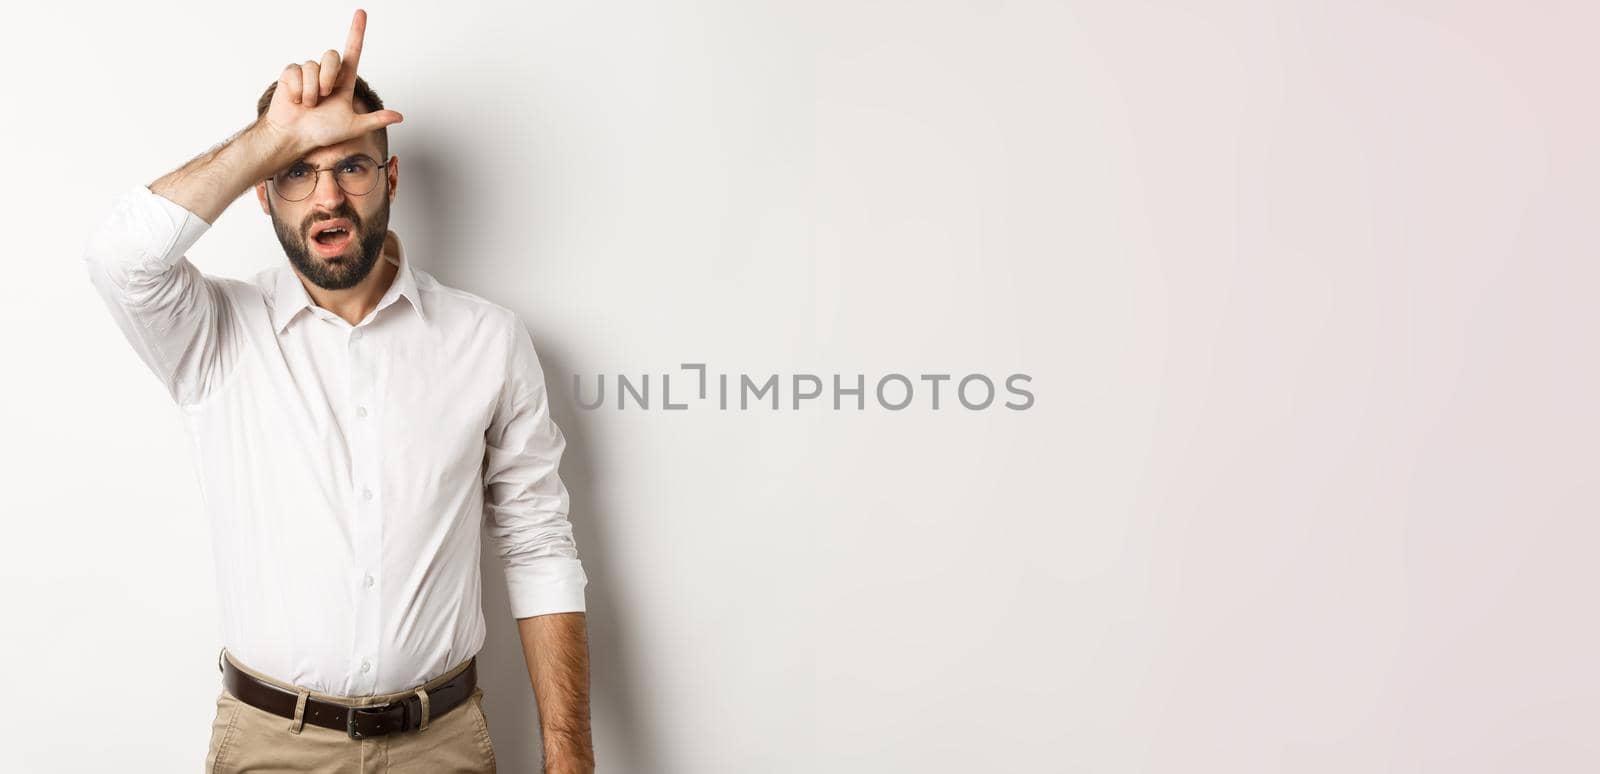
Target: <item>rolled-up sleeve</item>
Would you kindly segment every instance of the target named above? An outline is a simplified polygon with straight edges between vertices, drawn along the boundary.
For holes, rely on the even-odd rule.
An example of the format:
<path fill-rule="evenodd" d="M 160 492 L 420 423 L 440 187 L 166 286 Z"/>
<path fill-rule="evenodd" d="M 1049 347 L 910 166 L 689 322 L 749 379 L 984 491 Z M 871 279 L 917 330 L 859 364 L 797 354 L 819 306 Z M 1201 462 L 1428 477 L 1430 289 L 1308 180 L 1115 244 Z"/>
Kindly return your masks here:
<path fill-rule="evenodd" d="M 519 316 L 511 312 L 506 377 L 486 436 L 485 473 L 485 523 L 505 566 L 512 616 L 520 618 L 560 612 L 584 612 L 586 576 L 579 559 L 568 514 L 569 496 L 558 470 L 566 441 L 550 414 L 544 375 L 530 337 Z"/>
<path fill-rule="evenodd" d="M 199 402 L 218 378 L 228 331 L 225 324 L 228 300 L 219 279 L 203 274 L 185 255 L 211 224 L 192 212 L 141 184 L 117 196 L 108 215 L 90 234 L 82 254 L 90 280 L 127 341 L 179 405 Z"/>

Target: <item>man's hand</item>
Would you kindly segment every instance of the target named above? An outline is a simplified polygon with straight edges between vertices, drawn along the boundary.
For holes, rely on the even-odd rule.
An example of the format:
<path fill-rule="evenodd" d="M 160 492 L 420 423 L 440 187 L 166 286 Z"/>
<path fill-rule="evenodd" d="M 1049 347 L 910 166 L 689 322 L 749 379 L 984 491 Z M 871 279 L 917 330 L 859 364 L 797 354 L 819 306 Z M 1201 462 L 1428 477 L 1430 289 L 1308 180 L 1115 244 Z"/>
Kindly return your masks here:
<path fill-rule="evenodd" d="M 264 125 L 303 151 L 337 144 L 403 120 L 402 115 L 392 109 L 357 114 L 354 103 L 354 94 L 366 23 L 366 11 L 357 8 L 347 38 L 346 49 L 342 59 L 337 51 L 329 49 L 322 54 L 321 60 L 287 65 L 281 74 L 270 105 L 262 119 Z"/>

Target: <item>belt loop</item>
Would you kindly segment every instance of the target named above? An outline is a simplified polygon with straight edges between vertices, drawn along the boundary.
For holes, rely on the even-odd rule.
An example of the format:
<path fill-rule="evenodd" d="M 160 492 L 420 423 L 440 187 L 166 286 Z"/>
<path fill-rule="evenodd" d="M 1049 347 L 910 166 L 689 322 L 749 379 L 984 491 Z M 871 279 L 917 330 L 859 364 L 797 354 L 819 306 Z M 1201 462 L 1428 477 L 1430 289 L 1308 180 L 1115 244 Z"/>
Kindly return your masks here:
<path fill-rule="evenodd" d="M 303 728 L 304 722 L 304 712 L 309 693 L 309 689 L 303 689 L 298 692 L 297 703 L 293 720 L 288 729 L 293 733 L 299 734 Z"/>
<path fill-rule="evenodd" d="M 424 730 L 428 727 L 430 714 L 429 703 L 430 701 L 429 696 L 425 688 L 419 687 L 415 693 L 419 697 L 421 706 L 421 719 L 418 731 Z"/>

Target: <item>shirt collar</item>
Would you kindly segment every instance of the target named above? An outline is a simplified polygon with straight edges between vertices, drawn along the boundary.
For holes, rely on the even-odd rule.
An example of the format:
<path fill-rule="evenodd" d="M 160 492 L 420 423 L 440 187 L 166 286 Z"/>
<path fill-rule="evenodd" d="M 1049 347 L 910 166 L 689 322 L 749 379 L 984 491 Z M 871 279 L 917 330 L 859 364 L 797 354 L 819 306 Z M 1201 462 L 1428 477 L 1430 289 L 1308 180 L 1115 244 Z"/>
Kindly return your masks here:
<path fill-rule="evenodd" d="M 272 320 L 276 331 L 281 334 L 299 311 L 316 305 L 291 265 L 280 266 L 272 310 Z M 399 268 L 394 279 L 375 309 L 379 311 L 401 297 L 406 298 L 421 320 L 426 323 L 427 319 L 416 279 L 400 238 L 391 230 L 396 249 L 394 256 L 385 250 L 381 257 Z"/>

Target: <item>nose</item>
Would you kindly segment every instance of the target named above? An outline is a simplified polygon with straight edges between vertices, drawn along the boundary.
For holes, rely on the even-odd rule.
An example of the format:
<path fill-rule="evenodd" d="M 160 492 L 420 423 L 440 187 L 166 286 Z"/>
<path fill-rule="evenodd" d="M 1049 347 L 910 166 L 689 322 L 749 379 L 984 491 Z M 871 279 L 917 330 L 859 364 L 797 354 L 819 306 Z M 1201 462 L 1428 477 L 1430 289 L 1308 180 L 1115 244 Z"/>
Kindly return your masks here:
<path fill-rule="evenodd" d="M 338 184 L 333 170 L 318 172 L 313 191 L 310 201 L 328 210 L 334 210 L 344 203 L 346 194 Z"/>

